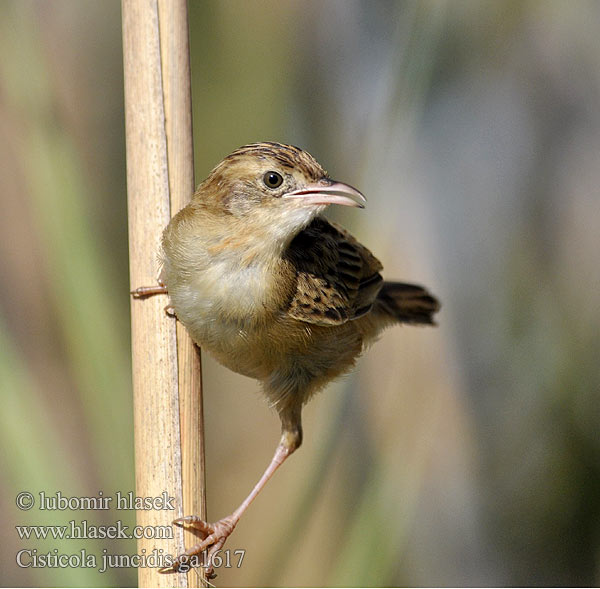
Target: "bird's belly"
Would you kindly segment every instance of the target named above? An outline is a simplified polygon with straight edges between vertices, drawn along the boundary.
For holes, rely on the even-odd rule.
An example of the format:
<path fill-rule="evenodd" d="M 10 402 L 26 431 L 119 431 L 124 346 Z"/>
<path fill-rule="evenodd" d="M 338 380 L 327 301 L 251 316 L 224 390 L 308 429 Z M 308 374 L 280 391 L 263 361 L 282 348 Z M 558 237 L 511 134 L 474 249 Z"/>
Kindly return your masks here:
<path fill-rule="evenodd" d="M 254 330 L 249 330 L 235 324 L 213 321 L 209 327 L 203 325 L 201 329 L 189 329 L 193 338 L 200 347 L 206 350 L 220 363 L 231 370 L 248 377 L 264 380 L 273 369 L 276 362 L 273 357 L 272 350 L 268 337 Z"/>
<path fill-rule="evenodd" d="M 238 373 L 267 382 L 281 379 L 286 380 L 295 374 L 304 377 L 308 381 L 330 378 L 349 369 L 362 347 L 362 338 L 350 322 L 340 326 L 317 326 L 287 317 L 285 311 L 267 297 L 271 290 L 268 273 L 252 270 L 227 274 L 214 263 L 210 272 L 204 272 L 185 282 L 167 283 L 172 303 L 178 318 L 186 327 L 193 340 L 224 366 Z"/>
<path fill-rule="evenodd" d="M 213 317 L 210 321 L 200 321 L 196 318 L 184 324 L 197 344 L 212 355 L 217 361 L 234 372 L 266 382 L 274 379 L 303 376 L 308 381 L 319 380 L 323 377 L 332 378 L 350 368 L 362 347 L 362 337 L 349 325 L 338 327 L 326 327 L 314 326 L 280 317 L 258 325 L 245 325 Z"/>
<path fill-rule="evenodd" d="M 260 273 L 244 273 L 236 272 L 235 276 L 220 273 L 218 269 L 209 273 L 203 272 L 201 276 L 185 284 L 168 285 L 172 304 L 179 320 L 183 323 L 194 341 L 202 348 L 211 353 L 221 364 L 234 371 L 253 378 L 264 379 L 273 368 L 274 357 L 270 352 L 271 347 L 268 326 L 273 324 L 278 314 L 278 310 L 269 304 L 263 292 L 266 282 Z"/>
<path fill-rule="evenodd" d="M 260 380 L 275 393 L 284 389 L 289 391 L 291 382 L 298 386 L 299 392 L 309 394 L 333 378 L 348 371 L 362 350 L 362 337 L 352 324 L 328 327 L 311 325 L 282 317 L 264 329 L 243 332 L 238 334 L 231 333 L 231 337 L 221 338 L 220 342 L 226 344 L 208 348 L 222 364 L 237 372 Z"/>

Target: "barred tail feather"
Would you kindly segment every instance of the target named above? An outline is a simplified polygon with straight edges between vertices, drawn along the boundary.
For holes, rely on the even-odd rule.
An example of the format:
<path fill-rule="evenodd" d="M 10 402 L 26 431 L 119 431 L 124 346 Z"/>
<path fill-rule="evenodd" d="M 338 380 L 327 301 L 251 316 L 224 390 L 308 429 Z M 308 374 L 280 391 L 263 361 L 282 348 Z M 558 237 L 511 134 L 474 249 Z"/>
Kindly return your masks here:
<path fill-rule="evenodd" d="M 375 311 L 389 316 L 399 322 L 413 324 L 436 325 L 433 316 L 440 308 L 438 300 L 434 297 L 423 287 L 411 284 L 395 282 L 384 282 L 376 298 Z"/>

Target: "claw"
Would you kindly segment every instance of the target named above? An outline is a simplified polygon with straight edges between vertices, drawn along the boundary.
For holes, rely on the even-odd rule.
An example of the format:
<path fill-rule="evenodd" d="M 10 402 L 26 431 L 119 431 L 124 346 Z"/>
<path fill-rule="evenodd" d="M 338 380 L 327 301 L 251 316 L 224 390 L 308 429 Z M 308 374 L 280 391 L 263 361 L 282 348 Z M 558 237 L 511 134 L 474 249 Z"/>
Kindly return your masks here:
<path fill-rule="evenodd" d="M 210 580 L 216 576 L 214 572 L 213 558 L 222 547 L 236 525 L 239 518 L 230 516 L 212 524 L 206 522 L 197 516 L 186 516 L 175 520 L 173 524 L 194 534 L 200 538 L 201 542 L 193 546 L 177 557 L 171 566 L 159 569 L 158 573 L 167 574 L 181 572 L 188 572 L 190 568 L 197 565 L 190 561 L 198 559 L 193 557 L 202 557 L 201 565 L 205 570 L 205 577 Z"/>
<path fill-rule="evenodd" d="M 214 533 L 214 530 L 212 526 L 197 516 L 186 516 L 172 521 L 173 524 L 190 532 L 198 536 L 203 540 L 210 534 Z"/>

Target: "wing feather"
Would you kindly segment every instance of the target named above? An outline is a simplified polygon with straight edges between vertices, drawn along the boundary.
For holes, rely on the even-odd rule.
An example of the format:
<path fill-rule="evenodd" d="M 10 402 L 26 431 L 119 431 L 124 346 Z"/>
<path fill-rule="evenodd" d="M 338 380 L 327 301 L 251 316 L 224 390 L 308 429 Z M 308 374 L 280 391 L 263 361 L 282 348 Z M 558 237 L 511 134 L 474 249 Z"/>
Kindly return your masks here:
<path fill-rule="evenodd" d="M 288 313 L 291 317 L 304 322 L 320 325 L 338 325 L 357 318 L 368 312 L 371 308 L 384 281 L 379 273 L 382 268 L 381 263 L 347 231 L 321 217 L 316 217 L 311 224 L 294 238 L 284 256 L 296 271 L 296 288 L 289 305 Z"/>

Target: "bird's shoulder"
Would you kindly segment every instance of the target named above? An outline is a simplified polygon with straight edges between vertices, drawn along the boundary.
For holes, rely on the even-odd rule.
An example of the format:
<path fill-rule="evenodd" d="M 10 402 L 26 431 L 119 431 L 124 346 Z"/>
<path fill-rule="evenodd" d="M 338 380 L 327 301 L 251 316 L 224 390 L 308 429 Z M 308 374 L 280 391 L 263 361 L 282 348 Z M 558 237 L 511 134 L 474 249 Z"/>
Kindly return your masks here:
<path fill-rule="evenodd" d="M 296 286 L 287 311 L 290 317 L 305 322 L 321 325 L 338 325 L 361 316 L 369 311 L 382 285 L 382 278 L 379 273 L 382 268 L 381 262 L 365 247 L 361 244 L 344 228 L 321 217 L 317 217 L 293 239 L 283 258 L 291 265 L 295 274 Z"/>

